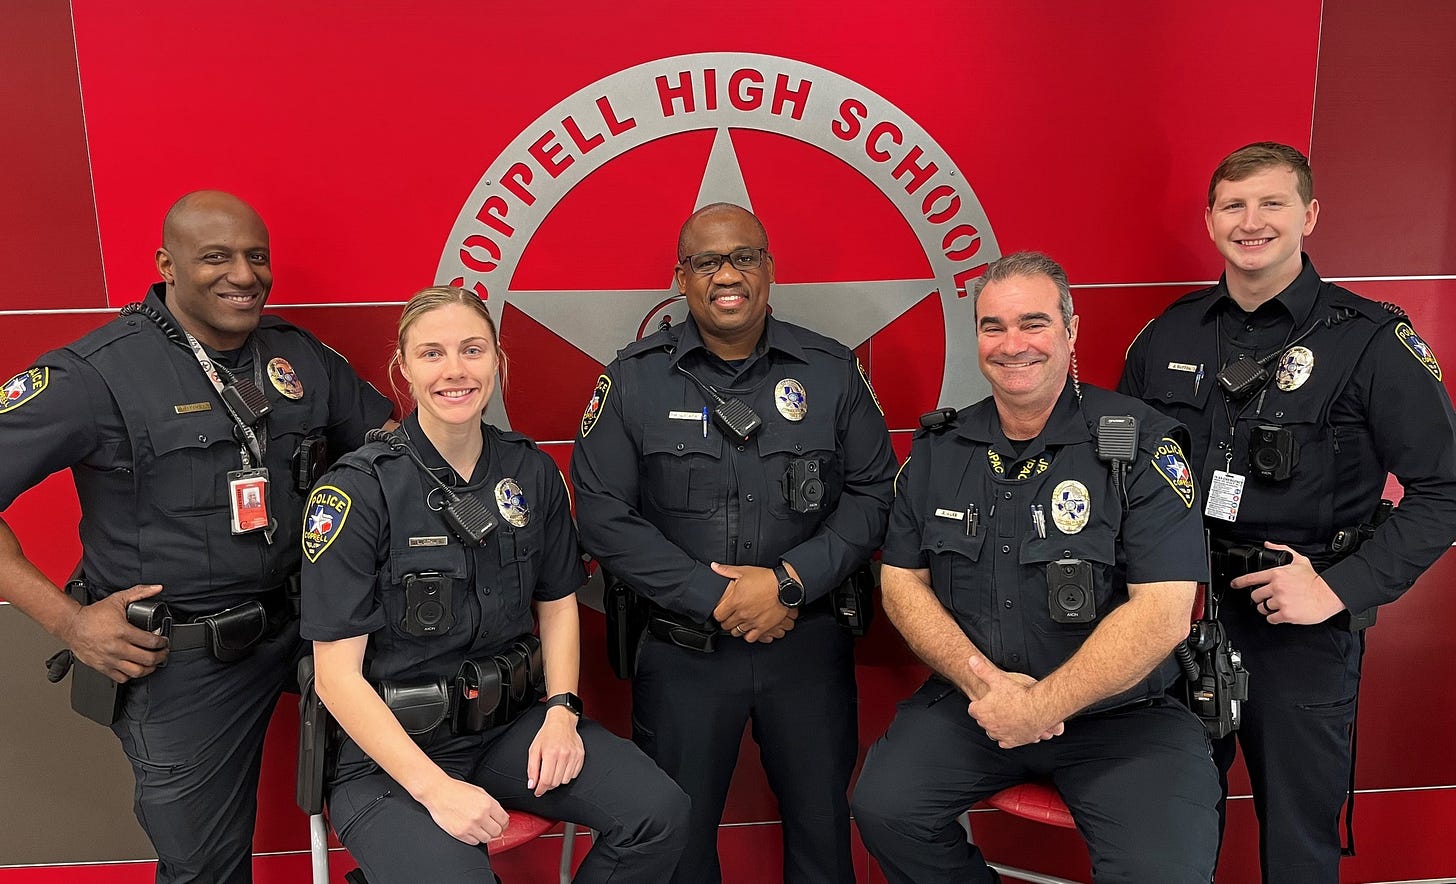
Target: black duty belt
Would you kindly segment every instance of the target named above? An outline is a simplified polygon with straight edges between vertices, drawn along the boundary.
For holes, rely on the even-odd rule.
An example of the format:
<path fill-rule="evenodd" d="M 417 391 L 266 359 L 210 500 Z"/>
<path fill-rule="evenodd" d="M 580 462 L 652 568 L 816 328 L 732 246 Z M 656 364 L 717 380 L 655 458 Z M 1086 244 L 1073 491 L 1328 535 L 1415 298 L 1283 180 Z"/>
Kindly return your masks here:
<path fill-rule="evenodd" d="M 648 632 L 655 637 L 678 647 L 702 653 L 714 653 L 719 636 L 739 637 L 711 621 L 707 623 L 695 622 L 686 616 L 677 614 L 652 603 L 649 610 L 647 625 Z M 800 607 L 800 616 L 832 612 L 832 598 L 827 595 Z"/>
<path fill-rule="evenodd" d="M 516 639 L 503 653 L 487 658 L 463 661 L 455 678 L 440 677 L 432 680 L 407 682 L 386 680 L 375 683 L 376 688 L 405 731 L 413 737 L 422 738 L 447 725 L 453 734 L 470 734 L 511 723 L 539 701 L 544 692 L 544 671 L 539 637 L 528 634 Z"/>
<path fill-rule="evenodd" d="M 170 652 L 207 648 L 218 661 L 231 662 L 249 655 L 251 649 L 291 619 L 292 611 L 286 583 L 264 591 L 259 597 L 235 606 L 209 614 L 174 616 L 167 632 Z"/>

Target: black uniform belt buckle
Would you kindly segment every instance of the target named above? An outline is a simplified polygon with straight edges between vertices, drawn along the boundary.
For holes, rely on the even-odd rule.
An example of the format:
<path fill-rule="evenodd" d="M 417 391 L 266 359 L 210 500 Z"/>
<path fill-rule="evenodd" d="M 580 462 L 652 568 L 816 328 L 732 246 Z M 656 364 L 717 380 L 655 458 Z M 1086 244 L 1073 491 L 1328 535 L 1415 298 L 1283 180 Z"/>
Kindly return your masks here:
<path fill-rule="evenodd" d="M 654 615 L 648 618 L 648 631 L 655 637 L 681 648 L 702 653 L 713 653 L 716 648 L 717 631 L 686 625 L 658 615 Z"/>

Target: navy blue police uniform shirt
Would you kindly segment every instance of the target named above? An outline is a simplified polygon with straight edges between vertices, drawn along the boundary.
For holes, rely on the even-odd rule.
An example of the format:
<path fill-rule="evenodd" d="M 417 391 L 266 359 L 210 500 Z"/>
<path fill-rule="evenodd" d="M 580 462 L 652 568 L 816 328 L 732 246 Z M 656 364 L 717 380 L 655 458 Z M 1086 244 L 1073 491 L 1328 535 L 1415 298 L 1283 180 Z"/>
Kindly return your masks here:
<path fill-rule="evenodd" d="M 371 443 L 341 461 L 319 483 L 308 500 L 304 552 L 301 634 L 306 639 L 326 642 L 369 635 L 368 679 L 416 681 L 455 675 L 462 661 L 494 656 L 535 625 L 531 602 L 561 599 L 577 591 L 586 580 L 564 479 L 553 461 L 524 436 L 482 423 L 483 452 L 469 481 L 452 488 L 460 496 L 473 495 L 498 517 L 499 524 L 482 545 L 466 548 L 437 511 L 442 496 L 409 458 L 391 451 L 385 443 Z M 445 634 L 422 637 L 405 632 L 406 575 L 434 571 L 451 581 L 453 625 Z M 425 463 L 449 485 L 456 476 L 410 414 L 401 428 Z"/>
<path fill-rule="evenodd" d="M 1246 476 L 1236 520 L 1206 519 L 1215 536 L 1238 542 L 1282 542 L 1309 556 L 1337 596 L 1354 613 L 1397 599 L 1456 538 L 1456 420 L 1438 361 L 1405 316 L 1322 280 L 1306 255 L 1300 275 L 1279 295 L 1247 314 L 1230 297 L 1224 283 L 1182 297 L 1144 329 L 1130 347 L 1120 390 L 1138 396 L 1187 425 L 1192 437 L 1190 456 L 1206 492 L 1217 469 Z M 1291 477 L 1281 483 L 1252 475 L 1248 448 L 1255 426 L 1285 427 L 1292 432 L 1299 453 Z M 1394 514 L 1356 553 L 1336 562 L 1329 545 L 1336 532 L 1370 520 L 1389 474 L 1395 474 L 1406 492 Z M 1241 401 L 1227 398 L 1214 379 L 1220 367 L 1241 353 L 1258 359 L 1274 354 L 1267 386 Z M 1327 327 L 1320 323 L 1343 312 L 1348 318 Z M 1314 333 L 1294 343 L 1310 327 Z"/>
<path fill-rule="evenodd" d="M 671 611 L 706 623 L 729 582 L 711 570 L 709 562 L 771 567 L 783 560 L 793 565 L 804 582 L 808 604 L 822 598 L 872 554 L 882 540 L 896 463 L 883 415 L 854 352 L 829 338 L 770 317 L 754 354 L 737 364 L 726 363 L 707 349 L 692 318 L 624 348 L 601 376 L 584 415 L 571 462 L 584 548 L 637 591 Z M 727 436 L 716 422 L 702 420 L 707 397 L 679 368 L 751 406 L 764 423 L 747 441 Z M 798 458 L 821 459 L 825 493 L 820 511 L 801 514 L 792 509 L 783 482 L 791 462 Z"/>
<path fill-rule="evenodd" d="M 994 401 L 990 397 L 963 410 L 942 429 L 919 432 L 898 478 L 883 554 L 885 564 L 909 570 L 928 569 L 935 596 L 980 651 L 999 668 L 1043 678 L 1072 655 L 1104 618 L 1127 600 L 1127 584 L 1207 580 L 1199 496 L 1177 438 L 1181 427 L 1141 402 L 1085 384 L 1080 404 L 1069 382 L 1040 434 L 1017 456 L 1002 432 Z M 1080 559 L 1092 564 L 1097 617 L 1092 623 L 1064 624 L 1050 618 L 1047 565 L 1062 559 Z M 1126 474 L 1127 508 L 1116 490 L 1108 462 L 1097 459 L 1095 429 L 1101 415 L 1131 415 L 1138 419 L 1138 451 Z M 1176 666 L 1170 658 L 1139 685 L 1089 708 L 1104 709 L 1161 694 L 1178 679 Z M 1032 507 L 1040 507 L 1046 536 L 1038 530 Z M 968 510 L 974 511 L 978 524 L 971 530 Z"/>
<path fill-rule="evenodd" d="M 83 566 L 94 598 L 138 584 L 162 583 L 164 599 L 181 613 L 207 613 L 237 604 L 281 583 L 298 568 L 303 494 L 294 483 L 291 460 L 302 438 L 322 433 L 333 455 L 358 447 L 367 430 L 389 418 L 393 405 L 353 371 L 346 360 L 309 333 L 273 316 L 266 316 L 238 354 L 209 354 L 241 377 L 254 378 L 253 342 L 264 365 L 261 387 L 274 411 L 266 418 L 271 514 L 279 526 L 271 546 L 260 533 L 232 535 L 226 472 L 242 468 L 230 418 L 189 348 L 172 341 L 147 317 L 132 313 L 115 319 L 76 342 L 40 356 L 34 366 L 6 383 L 0 396 L 0 450 L 7 466 L 0 474 L 0 510 L 56 470 L 71 468 L 82 509 Z M 161 283 L 154 285 L 143 303 L 171 320 Z"/>

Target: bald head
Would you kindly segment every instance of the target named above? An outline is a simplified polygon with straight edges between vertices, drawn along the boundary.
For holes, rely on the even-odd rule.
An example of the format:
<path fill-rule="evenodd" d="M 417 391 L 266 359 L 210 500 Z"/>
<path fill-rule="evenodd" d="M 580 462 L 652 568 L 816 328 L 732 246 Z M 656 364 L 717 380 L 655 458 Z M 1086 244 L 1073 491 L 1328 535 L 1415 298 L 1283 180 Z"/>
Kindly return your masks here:
<path fill-rule="evenodd" d="M 164 217 L 162 235 L 163 248 L 174 248 L 182 236 L 189 235 L 202 218 L 228 218 L 257 226 L 262 229 L 266 238 L 266 226 L 259 215 L 248 203 L 229 193 L 213 190 L 201 190 L 186 194 L 174 203 Z"/>
<path fill-rule="evenodd" d="M 166 286 L 165 299 L 168 308 L 182 327 L 206 344 L 222 351 L 240 348 L 257 325 L 272 283 L 268 230 L 259 215 L 251 206 L 231 194 L 215 191 L 198 191 L 182 197 L 170 208 L 163 223 L 163 243 L 156 253 L 156 267 Z"/>
<path fill-rule="evenodd" d="M 680 229 L 677 251 L 677 257 L 682 258 L 692 253 L 688 250 L 693 245 L 689 242 L 691 232 L 700 220 L 732 215 L 740 215 L 748 219 L 759 236 L 764 248 L 768 247 L 768 240 L 766 229 L 753 213 L 738 205 L 725 202 L 719 202 L 704 206 L 689 216 Z"/>

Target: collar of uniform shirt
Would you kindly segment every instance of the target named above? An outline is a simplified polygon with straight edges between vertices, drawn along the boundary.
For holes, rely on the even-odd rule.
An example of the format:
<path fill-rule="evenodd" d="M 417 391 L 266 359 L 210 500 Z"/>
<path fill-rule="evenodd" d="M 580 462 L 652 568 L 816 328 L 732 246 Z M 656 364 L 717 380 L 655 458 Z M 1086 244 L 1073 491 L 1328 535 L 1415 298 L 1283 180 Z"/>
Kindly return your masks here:
<path fill-rule="evenodd" d="M 1091 432 L 1070 380 L 1064 388 L 1045 425 L 1036 438 L 1015 460 L 1019 462 L 1038 455 L 1049 447 L 1083 442 L 1092 438 Z M 1012 457 L 1013 453 L 1005 448 L 1004 437 L 993 398 L 989 397 L 975 405 L 957 422 L 954 432 L 969 440 L 990 445 L 1004 456 Z"/>
<path fill-rule="evenodd" d="M 1274 298 L 1259 307 L 1256 313 L 1269 309 L 1277 309 L 1274 305 L 1281 307 L 1294 319 L 1294 328 L 1304 328 L 1316 304 L 1318 294 L 1323 283 L 1309 256 L 1302 253 L 1302 270 L 1295 280 Z M 1214 297 L 1210 298 L 1204 310 L 1203 321 L 1207 322 L 1225 310 L 1243 311 L 1227 292 L 1226 277 L 1221 277 L 1214 290 Z"/>
<path fill-rule="evenodd" d="M 769 315 L 765 322 L 765 330 L 758 343 L 753 354 L 743 366 L 746 367 L 770 349 L 783 353 L 800 361 L 807 361 L 802 347 L 794 336 L 779 322 Z M 670 364 L 675 367 L 685 354 L 698 349 L 708 352 L 694 320 L 690 316 L 673 329 L 681 329 Z"/>

